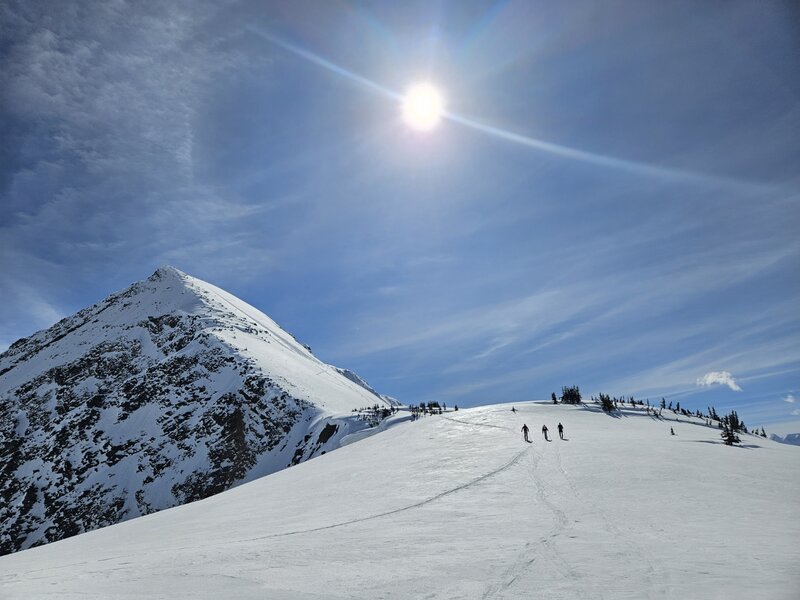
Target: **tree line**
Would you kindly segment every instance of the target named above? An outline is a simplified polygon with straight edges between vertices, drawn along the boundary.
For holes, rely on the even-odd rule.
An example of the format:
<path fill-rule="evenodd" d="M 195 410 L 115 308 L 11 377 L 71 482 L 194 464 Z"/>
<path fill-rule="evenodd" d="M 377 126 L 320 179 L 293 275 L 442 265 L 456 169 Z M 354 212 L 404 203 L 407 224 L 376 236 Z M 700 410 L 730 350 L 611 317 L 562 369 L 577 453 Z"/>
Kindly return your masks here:
<path fill-rule="evenodd" d="M 646 412 L 657 418 L 662 418 L 662 413 L 665 409 L 687 417 L 694 417 L 704 419 L 707 426 L 712 426 L 716 423 L 723 441 L 727 445 L 732 445 L 741 442 L 738 433 L 751 434 L 766 438 L 767 434 L 763 427 L 749 431 L 735 410 L 721 417 L 713 406 L 707 407 L 708 412 L 704 413 L 699 410 L 692 411 L 681 407 L 680 402 L 676 402 L 674 406 L 672 400 L 668 403 L 663 397 L 658 406 L 651 406 L 649 399 L 645 401 L 638 400 L 631 396 L 612 397 L 608 394 L 601 393 L 596 397 L 592 396 L 591 401 L 599 405 L 604 412 L 610 413 L 627 404 L 633 407 L 640 407 L 645 408 Z M 560 403 L 567 404 L 582 404 L 582 398 L 578 385 L 573 386 L 563 386 L 560 400 L 554 391 L 551 395 L 551 399 L 554 404 Z"/>

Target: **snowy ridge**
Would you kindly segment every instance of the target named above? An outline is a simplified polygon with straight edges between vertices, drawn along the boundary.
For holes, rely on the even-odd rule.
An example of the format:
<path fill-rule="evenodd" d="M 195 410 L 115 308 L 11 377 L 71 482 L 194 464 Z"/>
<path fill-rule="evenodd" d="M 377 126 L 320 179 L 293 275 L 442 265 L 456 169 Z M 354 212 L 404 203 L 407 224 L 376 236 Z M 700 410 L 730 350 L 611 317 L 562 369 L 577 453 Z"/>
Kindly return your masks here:
<path fill-rule="evenodd" d="M 476 408 L 398 424 L 378 434 L 291 469 L 284 470 L 207 499 L 0 559 L 0 596 L 9 600 L 44 596 L 55 590 L 65 599 L 193 598 L 287 599 L 390 598 L 472 599 L 546 597 L 551 599 L 732 598 L 796 599 L 799 587 L 797 538 L 800 533 L 800 480 L 796 450 L 757 436 L 743 434 L 741 447 L 723 446 L 718 429 L 694 418 L 658 419 L 637 408 L 625 408 L 608 417 L 595 407 L 526 403 Z M 522 442 L 521 424 L 531 426 L 533 444 Z M 555 439 L 546 443 L 539 433 L 545 423 Z M 565 441 L 555 434 L 557 422 L 565 424 Z"/>
<path fill-rule="evenodd" d="M 792 433 L 782 437 L 776 434 L 771 434 L 770 437 L 773 441 L 790 445 L 800 446 L 800 433 Z"/>
<path fill-rule="evenodd" d="M 338 369 L 322 362 L 266 315 L 221 289 L 169 267 L 162 267 L 148 278 L 44 330 L 14 343 L 0 358 L 0 523 L 0 553 L 8 553 L 201 498 L 336 448 L 341 438 L 366 426 L 352 417 L 353 408 L 391 404 L 356 376 L 344 377 Z"/>

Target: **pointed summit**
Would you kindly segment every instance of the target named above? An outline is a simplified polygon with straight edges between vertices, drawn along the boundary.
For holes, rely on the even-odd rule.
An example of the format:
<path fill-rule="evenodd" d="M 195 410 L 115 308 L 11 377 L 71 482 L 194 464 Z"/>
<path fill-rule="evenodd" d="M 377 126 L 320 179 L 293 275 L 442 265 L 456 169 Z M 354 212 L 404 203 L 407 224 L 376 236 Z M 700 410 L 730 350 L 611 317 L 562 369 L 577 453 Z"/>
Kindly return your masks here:
<path fill-rule="evenodd" d="M 184 280 L 189 276 L 182 271 L 170 265 L 161 265 L 147 280 L 157 281 L 160 280 L 167 280 L 173 278 Z"/>
<path fill-rule="evenodd" d="M 392 405 L 354 373 L 325 364 L 264 313 L 219 288 L 168 266 L 157 269 L 153 275 L 27 338 L 16 341 L 0 358 L 0 474 L 0 555 L 202 498 L 337 448 L 342 437 L 368 425 L 354 417 L 354 408 Z"/>

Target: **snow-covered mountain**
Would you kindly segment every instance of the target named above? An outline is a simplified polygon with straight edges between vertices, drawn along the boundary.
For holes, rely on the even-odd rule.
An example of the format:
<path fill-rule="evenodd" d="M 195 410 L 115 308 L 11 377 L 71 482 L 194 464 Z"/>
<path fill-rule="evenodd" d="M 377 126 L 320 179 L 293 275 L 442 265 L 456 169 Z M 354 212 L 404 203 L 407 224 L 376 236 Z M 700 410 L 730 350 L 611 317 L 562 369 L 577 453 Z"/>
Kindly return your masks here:
<path fill-rule="evenodd" d="M 610 416 L 591 406 L 522 403 L 473 408 L 400 424 L 320 457 L 203 500 L 0 558 L 0 597 L 9 600 L 52 597 L 86 600 L 269 598 L 278 600 L 543 598 L 552 599 L 745 599 L 796 600 L 800 584 L 798 541 L 800 537 L 800 473 L 797 449 L 743 433 L 741 447 L 724 446 L 717 426 L 707 427 L 704 420 L 679 416 L 659 420 L 641 408 L 626 407 Z M 532 444 L 524 443 L 520 429 L 525 422 L 532 430 Z M 554 441 L 546 443 L 539 432 L 545 423 Z M 555 433 L 559 421 L 565 426 L 563 441 Z"/>
<path fill-rule="evenodd" d="M 770 437 L 773 440 L 781 443 L 800 446 L 800 433 L 792 433 L 782 437 L 776 434 L 771 434 Z"/>
<path fill-rule="evenodd" d="M 366 425 L 352 416 L 354 408 L 391 405 L 392 400 L 377 393 L 354 373 L 326 365 L 267 316 L 223 290 L 165 266 L 146 279 L 44 330 L 14 343 L 0 359 L 0 554 L 16 551 L 210 496 L 244 482 L 298 463 L 337 447 L 342 437 Z"/>

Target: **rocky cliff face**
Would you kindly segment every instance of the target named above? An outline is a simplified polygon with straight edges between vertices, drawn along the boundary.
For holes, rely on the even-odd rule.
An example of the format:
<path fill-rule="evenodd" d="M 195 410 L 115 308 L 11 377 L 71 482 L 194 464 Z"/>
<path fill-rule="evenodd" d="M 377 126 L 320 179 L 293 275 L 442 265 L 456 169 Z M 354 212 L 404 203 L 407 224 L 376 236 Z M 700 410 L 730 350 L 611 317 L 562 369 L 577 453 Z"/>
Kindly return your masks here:
<path fill-rule="evenodd" d="M 215 494 L 241 482 L 279 470 L 337 446 L 342 437 L 358 428 L 359 422 L 349 417 L 355 407 L 391 404 L 353 373 L 323 363 L 267 316 L 220 289 L 165 266 L 148 278 L 30 337 L 19 340 L 0 356 L 0 550 L 2 555 Z"/>

